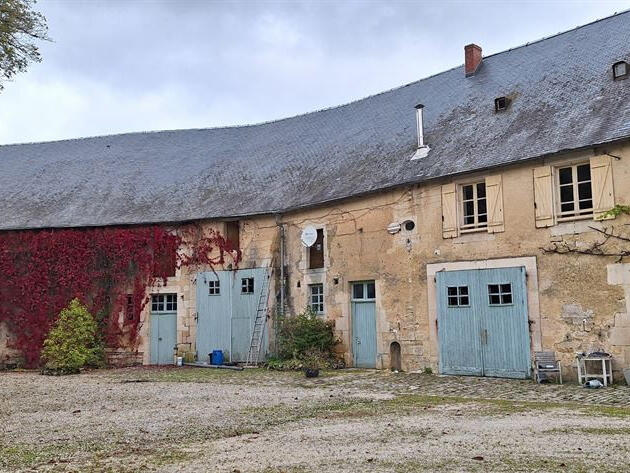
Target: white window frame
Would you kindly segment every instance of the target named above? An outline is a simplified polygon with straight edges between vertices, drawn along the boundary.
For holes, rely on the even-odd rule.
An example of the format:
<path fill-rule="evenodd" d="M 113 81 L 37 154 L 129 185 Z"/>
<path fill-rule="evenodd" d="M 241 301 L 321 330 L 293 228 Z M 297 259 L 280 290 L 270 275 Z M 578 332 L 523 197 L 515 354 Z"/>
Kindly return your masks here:
<path fill-rule="evenodd" d="M 151 313 L 157 313 L 163 312 L 170 313 L 177 312 L 177 293 L 160 293 L 158 294 L 152 294 L 151 299 Z M 170 304 L 171 308 L 167 309 Z"/>
<path fill-rule="evenodd" d="M 458 193 L 459 209 L 459 233 L 470 233 L 475 232 L 488 231 L 488 213 L 487 190 L 485 180 L 485 178 L 479 180 L 458 184 Z M 479 184 L 483 184 L 486 191 L 485 197 L 480 198 L 486 201 L 486 212 L 482 214 L 479 213 L 478 204 L 480 199 L 477 194 L 478 190 L 477 188 Z M 470 224 L 465 224 L 465 203 L 472 201 L 473 203 L 473 215 L 474 223 Z M 464 199 L 464 188 L 472 185 L 473 193 L 473 199 Z M 484 214 L 487 220 L 484 222 L 479 222 L 479 217 Z"/>
<path fill-rule="evenodd" d="M 554 166 L 554 197 L 555 203 L 554 207 L 557 222 L 562 222 L 578 220 L 593 219 L 593 209 L 592 205 L 593 201 L 592 176 L 590 172 L 590 161 L 585 161 Z M 591 184 L 591 208 L 581 210 L 579 207 L 580 200 L 590 200 L 588 199 L 579 199 L 578 185 L 587 182 Z M 573 190 L 573 201 L 574 211 L 562 211 L 561 187 L 571 185 Z M 572 168 L 572 180 L 571 184 L 560 184 L 560 169 Z M 578 181 L 577 167 L 586 166 L 589 168 L 589 181 Z"/>
<path fill-rule="evenodd" d="M 309 292 L 309 306 L 315 314 L 324 315 L 325 311 L 324 298 L 324 288 L 322 283 L 315 284 L 308 284 Z M 317 292 L 313 291 L 317 289 Z"/>

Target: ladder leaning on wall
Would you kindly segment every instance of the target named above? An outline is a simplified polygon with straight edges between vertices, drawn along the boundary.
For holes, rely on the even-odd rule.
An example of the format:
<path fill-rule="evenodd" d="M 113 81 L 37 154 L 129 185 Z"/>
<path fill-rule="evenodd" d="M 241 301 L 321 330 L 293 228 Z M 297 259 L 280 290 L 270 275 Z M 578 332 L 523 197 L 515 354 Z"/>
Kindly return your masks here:
<path fill-rule="evenodd" d="M 262 284 L 261 291 L 258 302 L 252 335 L 246 363 L 245 367 L 257 366 L 259 362 L 260 354 L 263 347 L 264 333 L 267 321 L 268 303 L 270 284 L 270 274 L 268 270 L 265 273 Z"/>

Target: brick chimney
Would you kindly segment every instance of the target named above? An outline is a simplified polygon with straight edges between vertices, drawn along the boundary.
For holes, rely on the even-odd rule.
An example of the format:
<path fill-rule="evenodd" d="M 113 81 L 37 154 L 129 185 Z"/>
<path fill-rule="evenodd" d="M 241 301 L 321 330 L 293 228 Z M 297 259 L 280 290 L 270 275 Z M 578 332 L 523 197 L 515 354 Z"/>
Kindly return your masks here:
<path fill-rule="evenodd" d="M 482 60 L 482 48 L 475 44 L 469 44 L 464 47 L 465 53 L 465 73 L 466 77 L 474 75 L 481 64 Z"/>

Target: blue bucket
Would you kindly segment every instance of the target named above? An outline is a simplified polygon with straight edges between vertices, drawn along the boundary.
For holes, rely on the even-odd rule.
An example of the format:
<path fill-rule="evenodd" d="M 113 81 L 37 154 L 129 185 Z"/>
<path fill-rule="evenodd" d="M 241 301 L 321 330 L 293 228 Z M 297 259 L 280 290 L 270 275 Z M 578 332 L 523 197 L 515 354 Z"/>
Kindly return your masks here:
<path fill-rule="evenodd" d="M 213 350 L 212 354 L 211 355 L 211 364 L 214 365 L 222 365 L 224 362 L 224 356 L 222 350 Z"/>

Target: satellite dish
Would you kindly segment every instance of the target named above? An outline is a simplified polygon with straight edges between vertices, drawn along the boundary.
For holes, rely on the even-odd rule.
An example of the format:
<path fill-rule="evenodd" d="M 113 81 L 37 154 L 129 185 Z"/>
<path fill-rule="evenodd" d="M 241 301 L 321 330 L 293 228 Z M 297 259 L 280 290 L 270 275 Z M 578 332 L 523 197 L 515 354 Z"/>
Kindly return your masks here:
<path fill-rule="evenodd" d="M 307 226 L 302 232 L 301 237 L 302 244 L 306 247 L 310 247 L 316 242 L 317 238 L 317 231 L 315 227 L 311 226 Z"/>

